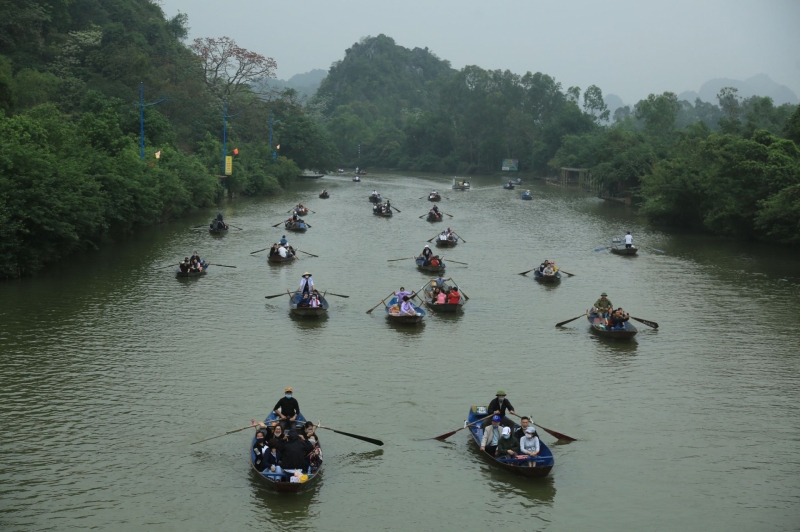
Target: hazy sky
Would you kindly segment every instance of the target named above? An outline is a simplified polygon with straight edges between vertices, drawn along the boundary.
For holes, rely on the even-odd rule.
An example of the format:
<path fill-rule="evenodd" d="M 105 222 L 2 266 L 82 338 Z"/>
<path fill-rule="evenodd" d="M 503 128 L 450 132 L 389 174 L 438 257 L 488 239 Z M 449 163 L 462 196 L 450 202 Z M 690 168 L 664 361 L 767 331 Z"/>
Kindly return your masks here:
<path fill-rule="evenodd" d="M 472 63 L 486 69 L 507 69 L 520 74 L 539 71 L 555 77 L 564 87 L 598 85 L 605 94 L 615 93 L 631 104 L 653 92 L 696 90 L 707 80 L 720 77 L 744 79 L 762 72 L 800 95 L 800 0 L 508 0 L 497 2 L 466 0 L 370 0 L 301 0 L 287 1 L 243 0 L 224 2 L 205 0 L 161 0 L 167 17 L 180 11 L 189 14 L 190 38 L 230 36 L 241 46 L 276 59 L 279 79 L 316 68 L 328 69 L 331 63 L 344 57 L 344 50 L 363 36 L 384 33 L 406 48 L 427 47 L 441 58 L 450 60 L 455 69 Z"/>

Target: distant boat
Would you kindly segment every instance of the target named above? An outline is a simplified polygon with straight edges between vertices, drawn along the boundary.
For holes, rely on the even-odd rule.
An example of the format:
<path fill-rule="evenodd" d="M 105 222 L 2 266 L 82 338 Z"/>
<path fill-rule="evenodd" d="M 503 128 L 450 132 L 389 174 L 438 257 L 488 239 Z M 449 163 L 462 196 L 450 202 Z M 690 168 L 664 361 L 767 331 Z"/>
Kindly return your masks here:
<path fill-rule="evenodd" d="M 297 176 L 298 178 L 313 179 L 317 179 L 321 178 L 325 175 L 323 174 L 302 174 Z"/>
<path fill-rule="evenodd" d="M 457 181 L 454 178 L 452 188 L 454 190 L 469 190 L 470 188 L 470 182 L 467 180 L 461 180 Z"/>

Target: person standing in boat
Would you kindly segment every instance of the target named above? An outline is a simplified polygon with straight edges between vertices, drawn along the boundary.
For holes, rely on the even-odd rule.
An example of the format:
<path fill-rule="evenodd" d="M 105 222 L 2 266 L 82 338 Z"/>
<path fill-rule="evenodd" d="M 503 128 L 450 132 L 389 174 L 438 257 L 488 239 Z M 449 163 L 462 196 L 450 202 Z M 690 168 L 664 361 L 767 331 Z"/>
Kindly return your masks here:
<path fill-rule="evenodd" d="M 626 234 L 625 239 L 625 248 L 629 248 L 633 247 L 633 240 L 630 232 L 629 230 Z"/>
<path fill-rule="evenodd" d="M 391 210 L 390 200 L 388 198 L 385 203 L 385 212 L 390 212 Z"/>
<path fill-rule="evenodd" d="M 501 389 L 497 391 L 496 396 L 489 404 L 488 408 L 488 412 L 499 415 L 503 418 L 506 416 L 506 410 L 512 414 L 515 414 L 513 405 L 507 400 L 505 391 Z"/>
<path fill-rule="evenodd" d="M 432 250 L 431 250 L 429 245 L 425 245 L 422 252 L 422 256 L 425 260 L 424 264 L 429 264 L 432 256 Z"/>
<path fill-rule="evenodd" d="M 301 292 L 301 294 L 307 294 L 311 292 L 315 289 L 314 281 L 310 272 L 305 272 L 302 276 L 299 288 L 298 287 L 298 292 Z"/>
<path fill-rule="evenodd" d="M 286 237 L 286 235 L 283 235 L 279 241 L 278 243 L 283 246 L 287 246 L 289 243 L 289 242 Z"/>
<path fill-rule="evenodd" d="M 593 308 L 594 312 L 600 316 L 606 318 L 613 310 L 613 305 L 611 301 L 607 298 L 607 292 L 602 292 L 600 298 L 594 303 Z"/>
<path fill-rule="evenodd" d="M 446 282 L 446 280 L 441 273 L 434 279 L 436 286 L 440 288 L 441 289 L 443 289 Z"/>
<path fill-rule="evenodd" d="M 278 401 L 272 411 L 279 417 L 284 428 L 288 430 L 287 425 L 292 426 L 299 413 L 299 403 L 293 396 L 293 391 L 292 387 L 285 387 L 285 396 Z"/>

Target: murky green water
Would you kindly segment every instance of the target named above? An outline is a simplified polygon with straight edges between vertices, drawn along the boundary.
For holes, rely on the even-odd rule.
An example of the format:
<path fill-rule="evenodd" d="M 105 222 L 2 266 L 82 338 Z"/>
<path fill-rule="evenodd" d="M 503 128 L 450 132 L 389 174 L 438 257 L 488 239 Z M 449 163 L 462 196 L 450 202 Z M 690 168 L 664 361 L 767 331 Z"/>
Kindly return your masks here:
<path fill-rule="evenodd" d="M 0 284 L 0 523 L 2 530 L 241 530 L 245 529 L 398 530 L 792 530 L 800 524 L 800 355 L 800 255 L 782 249 L 655 231 L 623 207 L 555 187 L 533 184 L 534 201 L 522 202 L 518 193 L 500 190 L 500 179 L 474 179 L 472 192 L 450 192 L 446 176 L 406 177 L 366 176 L 360 185 L 338 176 L 302 183 L 279 199 L 231 201 L 222 206 L 226 219 L 244 229 L 219 238 L 189 228 L 205 223 L 216 212 L 139 233 L 129 241 L 74 258 L 36 278 Z M 290 384 L 306 416 L 332 427 L 385 440 L 383 449 L 329 432 L 321 434 L 326 461 L 322 479 L 309 493 L 285 496 L 266 491 L 248 464 L 249 430 L 190 447 L 192 441 L 243 426 L 267 413 Z M 582 439 L 574 444 L 552 446 L 557 465 L 546 479 L 523 480 L 492 468 L 478 458 L 463 430 L 446 442 L 416 441 L 460 427 L 470 405 L 487 403 L 501 386 L 519 411 L 533 414 L 537 423 Z M 462 317 L 429 316 L 421 327 L 397 328 L 387 324 L 382 309 L 364 314 L 394 288 L 421 286 L 426 278 L 408 261 L 385 262 L 418 253 L 429 238 L 448 224 L 467 241 L 445 255 L 468 264 L 447 267 L 470 299 Z M 607 342 L 591 336 L 582 318 L 559 330 L 552 325 L 583 312 L 603 290 L 634 315 L 661 323 L 658 332 L 638 324 L 640 334 L 630 343 Z M 308 234 L 287 236 L 298 248 L 320 256 L 281 266 L 267 266 L 265 254 L 248 254 L 278 240 L 284 231 L 272 228 L 298 200 L 313 208 Z M 286 298 L 263 299 L 297 285 L 304 270 L 311 270 L 318 286 L 351 298 L 330 298 L 332 314 L 320 322 L 291 318 Z M 169 269 L 155 270 L 196 250 L 212 261 L 238 268 L 212 268 L 204 279 L 176 280 Z M 627 259 L 592 250 L 630 228 L 638 244 L 665 250 Z M 516 274 L 552 258 L 575 276 L 551 288 Z M 422 197 L 434 186 L 446 195 L 440 206 L 455 217 L 435 226 L 417 218 L 430 206 Z M 390 219 L 373 217 L 366 196 L 375 186 L 403 212 Z M 316 199 L 323 185 L 332 192 L 329 200 Z"/>

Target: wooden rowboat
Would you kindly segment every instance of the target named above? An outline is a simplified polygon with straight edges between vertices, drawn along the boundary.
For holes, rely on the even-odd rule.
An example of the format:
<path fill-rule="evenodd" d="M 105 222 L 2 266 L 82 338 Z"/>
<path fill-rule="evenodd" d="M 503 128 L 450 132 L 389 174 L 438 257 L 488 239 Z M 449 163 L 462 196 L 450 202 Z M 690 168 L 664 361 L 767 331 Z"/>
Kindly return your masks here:
<path fill-rule="evenodd" d="M 434 290 L 437 286 L 436 280 L 432 280 L 422 288 L 426 305 L 429 309 L 435 312 L 455 313 L 463 310 L 463 307 L 466 302 L 462 294 L 458 303 L 448 303 L 440 304 L 436 303 L 433 297 Z M 441 288 L 449 290 L 455 285 L 445 282 Z"/>
<path fill-rule="evenodd" d="M 394 323 L 400 323 L 407 324 L 420 323 L 426 315 L 425 311 L 420 307 L 414 305 L 416 315 L 404 314 L 399 313 L 399 304 L 397 308 L 397 312 L 392 313 L 392 308 L 398 304 L 397 297 L 393 297 L 385 308 L 386 316 L 388 320 Z"/>
<path fill-rule="evenodd" d="M 325 175 L 323 174 L 302 174 L 297 176 L 298 178 L 311 179 L 317 179 L 321 178 Z"/>
<path fill-rule="evenodd" d="M 298 220 L 297 222 L 293 221 L 289 222 L 285 222 L 285 228 L 288 230 L 298 232 L 307 232 L 308 227 L 304 221 Z"/>
<path fill-rule="evenodd" d="M 209 229 L 210 234 L 226 234 L 229 229 L 225 224 L 218 221 L 219 220 L 215 220 L 210 223 Z"/>
<path fill-rule="evenodd" d="M 281 264 L 293 262 L 298 259 L 296 256 L 286 257 L 282 257 L 279 255 L 275 255 L 273 256 L 268 256 L 267 262 L 271 264 Z"/>
<path fill-rule="evenodd" d="M 302 293 L 298 292 L 294 292 L 290 297 L 290 312 L 295 315 L 309 317 L 318 317 L 327 315 L 329 305 L 327 301 L 324 297 L 324 293 L 320 295 L 321 307 L 302 307 L 298 306 L 302 298 Z"/>
<path fill-rule="evenodd" d="M 186 272 L 182 272 L 179 267 L 175 269 L 175 274 L 177 278 L 183 278 L 203 276 L 205 275 L 207 271 L 209 266 L 206 261 L 202 260 L 201 263 L 203 270 L 194 272 L 192 271 Z"/>
<path fill-rule="evenodd" d="M 503 189 L 510 190 L 514 190 L 515 186 L 514 184 L 510 183 L 505 183 L 507 184 L 503 184 Z"/>
<path fill-rule="evenodd" d="M 440 264 L 436 266 L 424 264 L 425 260 L 423 256 L 415 256 L 415 260 L 418 270 L 437 273 L 441 273 L 445 271 L 446 266 L 444 262 L 440 258 Z"/>
<path fill-rule="evenodd" d="M 623 323 L 624 327 L 621 329 L 608 329 L 603 323 L 604 320 L 597 314 L 591 311 L 587 311 L 587 318 L 590 324 L 590 330 L 595 334 L 602 337 L 616 339 L 631 339 L 636 335 L 638 331 L 634 325 L 628 321 Z"/>
<path fill-rule="evenodd" d="M 454 190 L 469 190 L 470 188 L 470 183 L 468 180 L 456 181 L 454 178 L 452 188 Z"/>
<path fill-rule="evenodd" d="M 299 216 L 304 216 L 308 214 L 309 210 L 307 207 L 301 207 L 303 208 L 295 207 L 293 211 L 295 213 Z"/>
<path fill-rule="evenodd" d="M 437 247 L 455 247 L 458 243 L 458 238 L 455 234 L 451 233 L 447 238 L 443 240 L 439 234 L 434 241 Z"/>
<path fill-rule="evenodd" d="M 493 465 L 515 474 L 526 477 L 544 477 L 548 475 L 554 466 L 554 458 L 552 452 L 540 437 L 540 450 L 538 455 L 532 458 L 527 456 L 514 458 L 510 457 L 499 459 L 484 452 L 478 451 L 483 458 Z M 474 423 L 490 414 L 486 406 L 471 406 L 466 424 Z M 468 427 L 473 442 L 479 449 L 483 433 L 482 421 Z M 506 417 L 500 424 L 511 427 L 513 431 L 521 427 Z"/>
<path fill-rule="evenodd" d="M 638 250 L 639 249 L 634 246 L 627 248 L 623 245 L 614 245 L 609 248 L 610 252 L 617 255 L 629 256 L 633 256 L 637 254 Z"/>
<path fill-rule="evenodd" d="M 380 194 L 376 195 L 378 196 L 372 195 L 368 196 L 368 200 L 373 203 L 381 203 L 383 202 L 382 198 Z"/>
<path fill-rule="evenodd" d="M 532 194 L 524 193 L 521 195 L 521 199 L 524 200 L 532 200 L 533 198 Z"/>
<path fill-rule="evenodd" d="M 556 283 L 560 282 L 561 278 L 561 273 L 557 272 L 553 275 L 546 275 L 540 272 L 536 269 L 533 276 L 535 280 L 544 283 Z"/>
<path fill-rule="evenodd" d="M 441 222 L 443 218 L 443 214 L 441 212 L 437 214 L 430 211 L 425 219 L 430 222 Z"/>
<path fill-rule="evenodd" d="M 389 217 L 393 216 L 392 210 L 390 208 L 389 210 L 385 212 L 381 212 L 373 208 L 373 215 L 378 216 L 385 217 Z"/>
<path fill-rule="evenodd" d="M 330 197 L 329 193 L 320 193 L 319 196 L 320 199 L 328 199 Z"/>
<path fill-rule="evenodd" d="M 428 199 L 428 201 L 435 202 L 441 201 L 441 195 L 437 193 L 438 194 L 429 194 Z"/>
<path fill-rule="evenodd" d="M 280 492 L 298 492 L 306 490 L 315 484 L 321 473 L 322 465 L 316 470 L 312 471 L 305 482 L 290 482 L 290 475 L 286 473 L 279 475 L 272 473 L 267 469 L 261 472 L 256 469 L 255 463 L 256 457 L 253 448 L 256 442 L 255 432 L 250 445 L 250 460 L 251 466 L 256 475 L 270 488 Z M 295 423 L 295 429 L 302 434 L 302 428 L 306 420 L 302 414 L 298 413 Z M 265 420 L 266 425 L 270 425 L 274 422 L 279 421 L 278 417 L 273 411 Z"/>
<path fill-rule="evenodd" d="M 352 180 L 355 182 L 359 182 L 361 181 L 360 177 L 356 175 L 357 176 L 354 176 Z"/>

